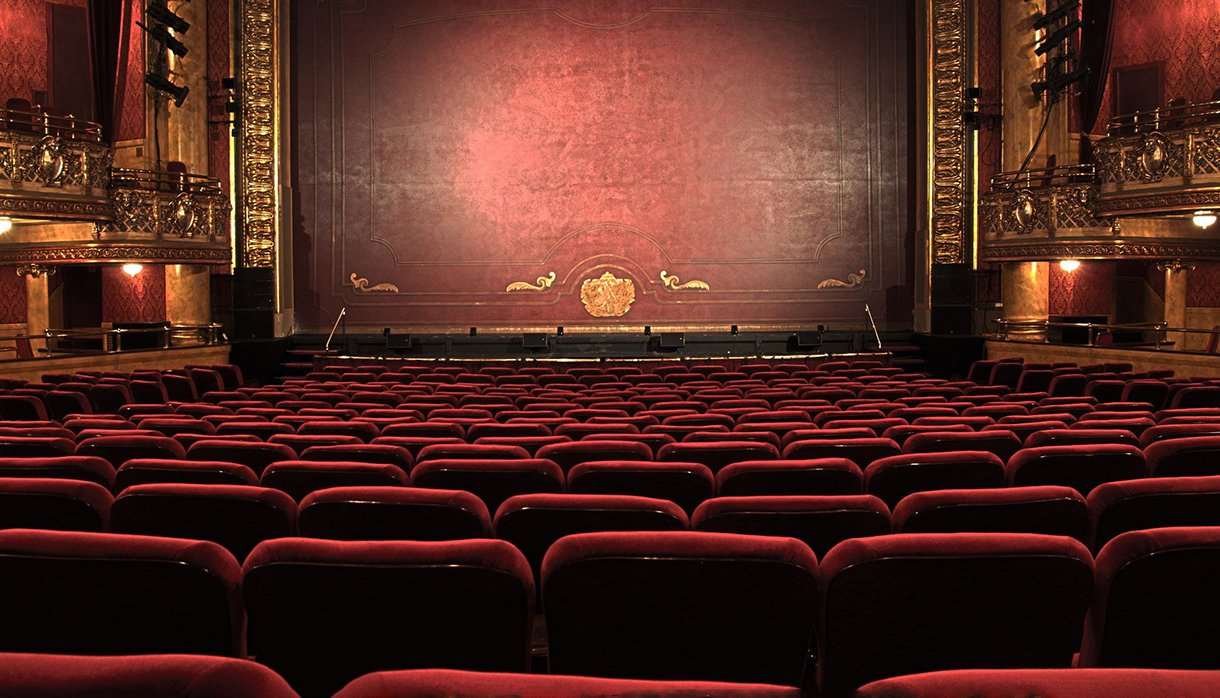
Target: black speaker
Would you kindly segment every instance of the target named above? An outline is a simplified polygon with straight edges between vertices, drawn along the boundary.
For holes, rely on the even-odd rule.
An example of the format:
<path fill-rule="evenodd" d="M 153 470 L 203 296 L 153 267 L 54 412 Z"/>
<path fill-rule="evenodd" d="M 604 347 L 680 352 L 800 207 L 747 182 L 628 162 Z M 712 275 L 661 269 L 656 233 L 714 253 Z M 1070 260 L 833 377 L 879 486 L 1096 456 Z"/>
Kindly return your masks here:
<path fill-rule="evenodd" d="M 674 350 L 685 346 L 685 337 L 684 333 L 678 333 L 661 333 L 659 336 L 658 345 L 661 350 Z"/>
<path fill-rule="evenodd" d="M 522 347 L 528 349 L 546 349 L 548 345 L 548 338 L 546 334 L 542 333 L 527 333 L 522 336 Z"/>
<path fill-rule="evenodd" d="M 798 331 L 792 335 L 791 340 L 792 345 L 800 349 L 813 349 L 820 348 L 822 344 L 822 331 Z"/>
<path fill-rule="evenodd" d="M 261 268 L 239 268 L 234 271 L 232 283 L 233 303 L 233 339 L 274 338 L 275 287 L 274 270 Z"/>

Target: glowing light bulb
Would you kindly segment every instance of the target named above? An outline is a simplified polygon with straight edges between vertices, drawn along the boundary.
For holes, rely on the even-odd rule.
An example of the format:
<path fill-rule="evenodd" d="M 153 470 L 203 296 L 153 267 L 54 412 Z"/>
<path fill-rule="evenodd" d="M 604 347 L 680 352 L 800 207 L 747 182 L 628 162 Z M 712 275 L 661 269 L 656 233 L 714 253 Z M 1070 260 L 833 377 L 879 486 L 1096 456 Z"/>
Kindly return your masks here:
<path fill-rule="evenodd" d="M 122 271 L 131 277 L 138 275 L 142 271 L 143 267 L 142 264 L 136 263 L 127 263 L 122 265 Z"/>
<path fill-rule="evenodd" d="M 1207 211 L 1196 211 L 1192 218 L 1193 225 L 1203 229 L 1209 228 L 1217 222 L 1217 217 L 1213 212 Z"/>
<path fill-rule="evenodd" d="M 1079 268 L 1081 264 L 1080 260 L 1070 259 L 1060 260 L 1059 265 L 1064 272 L 1073 272 Z"/>
<path fill-rule="evenodd" d="M 0 217 L 0 235 L 6 234 L 12 230 L 13 224 L 12 219 L 5 217 Z"/>

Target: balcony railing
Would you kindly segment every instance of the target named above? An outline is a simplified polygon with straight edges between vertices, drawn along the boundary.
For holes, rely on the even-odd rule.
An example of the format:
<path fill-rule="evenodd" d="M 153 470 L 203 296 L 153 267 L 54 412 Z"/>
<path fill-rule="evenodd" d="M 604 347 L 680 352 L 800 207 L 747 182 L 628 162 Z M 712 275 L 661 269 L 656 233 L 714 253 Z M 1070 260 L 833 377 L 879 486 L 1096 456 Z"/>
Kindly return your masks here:
<path fill-rule="evenodd" d="M 1205 336 L 1209 347 L 1220 333 L 1220 329 L 1183 328 L 1171 327 L 1165 322 L 1141 323 L 1110 323 L 1068 322 L 1041 320 L 1012 320 L 1000 318 L 994 320 L 996 327 L 992 338 L 1009 341 L 1013 340 L 1084 346 L 1107 346 L 1137 348 L 1149 348 L 1160 351 L 1186 351 L 1180 347 L 1185 336 Z M 1075 333 L 1081 341 L 1055 341 L 1053 330 L 1064 331 Z M 1215 353 L 1213 349 L 1206 353 Z"/>
<path fill-rule="evenodd" d="M 1062 231 L 1091 231 L 1104 234 L 1111 224 L 1096 215 L 1095 201 L 1097 193 L 1093 165 L 1086 164 L 1001 173 L 992 177 L 992 191 L 980 200 L 980 231 L 984 242 L 1023 237 L 1051 237 Z"/>
<path fill-rule="evenodd" d="M 53 116 L 37 110 L 0 109 L 0 216 L 87 220 L 98 220 L 109 216 L 110 210 L 107 193 L 110 182 L 111 149 L 102 143 L 99 124 L 70 117 Z"/>
<path fill-rule="evenodd" d="M 106 233 L 143 234 L 154 238 L 228 245 L 228 236 L 230 205 L 219 180 L 190 173 L 114 168 L 111 175 L 111 192 L 114 208 L 114 220 L 101 226 L 102 238 L 106 239 Z"/>
<path fill-rule="evenodd" d="M 42 334 L 16 334 L 0 336 L 0 342 L 5 343 L 0 352 L 13 352 L 13 356 L 0 355 L 4 359 L 27 359 L 115 353 L 129 351 L 214 345 L 228 341 L 222 325 L 216 323 L 200 324 L 183 324 L 165 323 L 159 326 L 134 328 L 100 328 L 48 329 Z"/>

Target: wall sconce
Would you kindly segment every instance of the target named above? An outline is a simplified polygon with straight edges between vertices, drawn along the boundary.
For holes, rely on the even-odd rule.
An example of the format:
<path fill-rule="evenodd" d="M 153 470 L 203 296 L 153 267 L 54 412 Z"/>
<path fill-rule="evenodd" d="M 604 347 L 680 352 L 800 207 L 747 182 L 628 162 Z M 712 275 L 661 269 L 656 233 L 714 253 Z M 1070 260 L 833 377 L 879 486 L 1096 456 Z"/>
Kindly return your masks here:
<path fill-rule="evenodd" d="M 1217 216 L 1212 211 L 1196 211 L 1192 217 L 1192 221 L 1194 225 L 1202 229 L 1209 228 L 1217 222 Z"/>
<path fill-rule="evenodd" d="M 11 219 L 7 217 L 0 217 L 0 236 L 8 233 L 13 229 L 13 223 Z"/>
<path fill-rule="evenodd" d="M 1080 267 L 1081 263 L 1079 260 L 1071 259 L 1060 260 L 1059 265 L 1062 271 L 1070 273 L 1075 271 Z"/>
<path fill-rule="evenodd" d="M 133 278 L 141 272 L 143 268 L 142 264 L 136 263 L 125 263 L 121 268 L 124 273 Z"/>

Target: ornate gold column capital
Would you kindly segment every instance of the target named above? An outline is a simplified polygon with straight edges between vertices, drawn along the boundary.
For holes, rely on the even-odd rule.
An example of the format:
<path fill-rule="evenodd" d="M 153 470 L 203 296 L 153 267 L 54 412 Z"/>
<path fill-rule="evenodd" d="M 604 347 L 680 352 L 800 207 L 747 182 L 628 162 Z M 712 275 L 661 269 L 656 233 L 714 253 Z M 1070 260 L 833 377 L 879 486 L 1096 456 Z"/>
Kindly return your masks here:
<path fill-rule="evenodd" d="M 1175 273 L 1185 271 L 1187 272 L 1196 270 L 1196 264 L 1192 262 L 1186 262 L 1177 259 L 1158 262 L 1155 267 L 1158 271 Z"/>
<path fill-rule="evenodd" d="M 51 276 L 57 273 L 57 268 L 53 266 L 48 266 L 36 264 L 21 264 L 16 267 L 16 273 L 18 277 L 30 276 L 36 278 L 43 276 Z"/>

